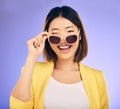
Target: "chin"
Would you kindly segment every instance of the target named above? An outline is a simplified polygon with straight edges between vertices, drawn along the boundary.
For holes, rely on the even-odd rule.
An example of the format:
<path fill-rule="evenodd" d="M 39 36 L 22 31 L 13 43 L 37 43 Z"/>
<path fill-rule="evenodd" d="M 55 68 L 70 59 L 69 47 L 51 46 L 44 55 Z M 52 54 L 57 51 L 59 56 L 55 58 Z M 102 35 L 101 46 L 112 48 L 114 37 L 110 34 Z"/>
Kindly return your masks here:
<path fill-rule="evenodd" d="M 63 56 L 59 56 L 59 60 L 67 61 L 74 60 L 74 56 L 62 55 Z"/>

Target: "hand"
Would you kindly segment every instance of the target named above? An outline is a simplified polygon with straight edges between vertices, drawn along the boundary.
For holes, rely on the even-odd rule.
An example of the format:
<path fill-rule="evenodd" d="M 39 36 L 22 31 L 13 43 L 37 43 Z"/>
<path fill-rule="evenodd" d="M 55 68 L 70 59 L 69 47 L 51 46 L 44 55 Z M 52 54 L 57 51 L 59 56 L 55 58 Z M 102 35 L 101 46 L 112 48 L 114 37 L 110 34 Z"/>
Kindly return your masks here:
<path fill-rule="evenodd" d="M 45 41 L 48 36 L 48 32 L 44 32 L 46 31 L 42 32 L 35 37 L 27 41 L 28 49 L 28 56 L 30 56 L 34 57 L 36 61 L 37 61 L 37 60 L 42 53 L 45 45 Z"/>

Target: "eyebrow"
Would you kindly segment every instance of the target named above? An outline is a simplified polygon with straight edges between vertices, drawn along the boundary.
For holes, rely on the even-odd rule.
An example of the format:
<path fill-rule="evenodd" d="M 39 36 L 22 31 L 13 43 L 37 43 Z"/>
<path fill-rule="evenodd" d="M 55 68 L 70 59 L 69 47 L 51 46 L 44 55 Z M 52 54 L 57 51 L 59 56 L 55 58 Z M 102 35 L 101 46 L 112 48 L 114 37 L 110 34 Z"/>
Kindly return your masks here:
<path fill-rule="evenodd" d="M 53 28 L 50 30 L 60 30 L 57 28 Z"/>
<path fill-rule="evenodd" d="M 73 26 L 69 26 L 64 29 L 75 28 Z"/>
<path fill-rule="evenodd" d="M 74 28 L 73 26 L 67 26 L 69 27 L 65 27 L 65 29 Z M 60 30 L 57 28 L 53 28 L 50 30 Z"/>

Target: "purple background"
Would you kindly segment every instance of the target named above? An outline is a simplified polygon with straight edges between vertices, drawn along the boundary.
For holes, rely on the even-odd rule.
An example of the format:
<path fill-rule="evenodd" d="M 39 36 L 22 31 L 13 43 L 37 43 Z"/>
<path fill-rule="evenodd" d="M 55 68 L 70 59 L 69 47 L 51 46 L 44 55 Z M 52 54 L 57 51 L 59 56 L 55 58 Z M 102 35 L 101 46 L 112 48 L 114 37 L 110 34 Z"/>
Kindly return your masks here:
<path fill-rule="evenodd" d="M 26 41 L 31 38 L 38 34 L 38 33 L 42 31 L 44 20 L 49 10 L 55 6 L 59 6 L 66 5 L 73 7 L 80 15 L 86 30 L 87 35 L 89 44 L 89 53 L 87 58 L 82 62 L 92 67 L 103 70 L 108 87 L 110 98 L 111 100 L 110 105 L 111 103 L 110 109 L 120 109 L 120 105 L 119 101 L 120 95 L 120 73 L 120 35 L 120 0 L 0 0 L 0 75 L 0 109 L 9 109 L 9 96 L 12 89 L 16 83 L 20 75 L 21 69 L 25 62 L 27 54 L 27 48 Z M 42 57 L 40 57 L 40 61 L 43 61 Z"/>

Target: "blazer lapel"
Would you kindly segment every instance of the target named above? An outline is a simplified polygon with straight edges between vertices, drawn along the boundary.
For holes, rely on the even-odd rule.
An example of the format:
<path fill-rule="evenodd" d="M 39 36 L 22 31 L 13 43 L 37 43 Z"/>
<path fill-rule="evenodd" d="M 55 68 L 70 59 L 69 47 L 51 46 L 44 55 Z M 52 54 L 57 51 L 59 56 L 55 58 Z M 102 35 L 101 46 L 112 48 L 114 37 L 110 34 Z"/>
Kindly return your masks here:
<path fill-rule="evenodd" d="M 90 109 L 99 109 L 100 106 L 99 101 L 99 95 L 97 87 L 97 82 L 96 84 L 95 76 L 93 72 L 89 67 L 85 66 L 84 65 L 80 63 L 79 66 L 80 64 L 80 71 L 83 83 L 84 86 L 87 94 L 88 96 L 89 101 L 90 105 Z"/>

